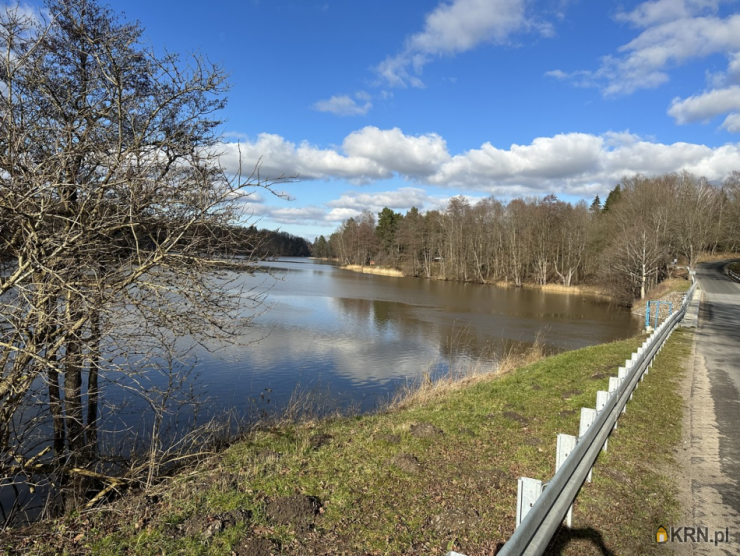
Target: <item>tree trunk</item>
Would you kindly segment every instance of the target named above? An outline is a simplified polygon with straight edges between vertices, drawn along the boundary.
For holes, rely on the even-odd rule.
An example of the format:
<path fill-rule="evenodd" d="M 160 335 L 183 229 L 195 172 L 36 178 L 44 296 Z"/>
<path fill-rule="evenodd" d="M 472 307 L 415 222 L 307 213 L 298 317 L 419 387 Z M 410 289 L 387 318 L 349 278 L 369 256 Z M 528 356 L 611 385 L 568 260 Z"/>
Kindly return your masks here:
<path fill-rule="evenodd" d="M 87 408 L 87 456 L 89 460 L 93 460 L 97 452 L 97 438 L 98 400 L 99 396 L 98 385 L 98 378 L 100 359 L 99 346 L 100 348 L 100 315 L 97 310 L 91 314 L 91 341 L 89 353 Z"/>

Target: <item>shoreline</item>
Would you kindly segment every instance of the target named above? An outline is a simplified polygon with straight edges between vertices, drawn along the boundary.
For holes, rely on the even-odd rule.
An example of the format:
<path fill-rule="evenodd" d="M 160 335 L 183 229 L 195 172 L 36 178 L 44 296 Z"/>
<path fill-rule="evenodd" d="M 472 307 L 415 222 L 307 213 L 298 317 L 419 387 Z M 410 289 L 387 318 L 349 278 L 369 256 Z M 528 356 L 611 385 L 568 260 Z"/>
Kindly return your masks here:
<path fill-rule="evenodd" d="M 531 283 L 524 283 L 521 287 L 527 289 L 531 289 L 538 290 L 549 293 L 572 294 L 597 298 L 605 300 L 614 301 L 613 296 L 606 292 L 602 287 L 589 285 L 581 285 L 565 286 L 561 284 L 554 283 L 550 283 L 543 285 Z M 400 270 L 394 268 L 375 266 L 348 265 L 338 267 L 344 270 L 382 276 L 399 277 L 409 277 Z M 503 288 L 517 288 L 511 281 L 498 281 L 496 282 L 461 282 L 468 283 L 493 286 Z M 421 276 L 416 278 L 432 280 L 445 281 L 435 277 L 429 278 Z"/>

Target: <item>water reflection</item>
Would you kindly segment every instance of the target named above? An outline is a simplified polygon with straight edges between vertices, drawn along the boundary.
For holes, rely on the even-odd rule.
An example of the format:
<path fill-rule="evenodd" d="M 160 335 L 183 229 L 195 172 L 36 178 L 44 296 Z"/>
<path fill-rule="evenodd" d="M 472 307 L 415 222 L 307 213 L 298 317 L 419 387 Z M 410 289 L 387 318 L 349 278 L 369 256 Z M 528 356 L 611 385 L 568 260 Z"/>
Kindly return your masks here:
<path fill-rule="evenodd" d="M 271 388 L 271 404 L 281 406 L 296 388 L 328 388 L 339 404 L 359 404 L 362 409 L 370 409 L 400 383 L 435 365 L 445 367 L 463 360 L 493 365 L 498 353 L 513 346 L 527 346 L 544 328 L 546 348 L 553 351 L 577 348 L 631 336 L 639 327 L 639 322 L 626 311 L 584 296 L 547 293 L 542 291 L 369 275 L 343 270 L 326 263 L 301 259 L 286 259 L 269 265 L 279 280 L 271 284 L 263 276 L 239 278 L 249 286 L 268 291 L 269 311 L 256 318 L 251 331 L 239 345 L 221 346 L 213 352 L 198 350 L 199 367 L 216 407 L 239 407 Z M 250 339 L 259 341 L 246 346 Z"/>

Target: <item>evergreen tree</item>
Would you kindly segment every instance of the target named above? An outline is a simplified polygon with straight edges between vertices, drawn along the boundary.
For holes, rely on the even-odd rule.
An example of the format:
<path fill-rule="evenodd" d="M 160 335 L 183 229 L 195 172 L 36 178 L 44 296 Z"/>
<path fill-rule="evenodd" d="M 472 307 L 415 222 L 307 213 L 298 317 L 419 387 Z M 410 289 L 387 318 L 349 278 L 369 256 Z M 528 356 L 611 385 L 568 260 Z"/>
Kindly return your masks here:
<path fill-rule="evenodd" d="M 605 202 L 603 207 L 602 212 L 606 213 L 616 205 L 619 201 L 622 193 L 620 184 L 617 184 L 613 190 L 611 190 Z"/>
<path fill-rule="evenodd" d="M 600 198 L 597 194 L 590 207 L 591 212 L 593 213 L 597 213 L 601 212 L 602 208 Z"/>

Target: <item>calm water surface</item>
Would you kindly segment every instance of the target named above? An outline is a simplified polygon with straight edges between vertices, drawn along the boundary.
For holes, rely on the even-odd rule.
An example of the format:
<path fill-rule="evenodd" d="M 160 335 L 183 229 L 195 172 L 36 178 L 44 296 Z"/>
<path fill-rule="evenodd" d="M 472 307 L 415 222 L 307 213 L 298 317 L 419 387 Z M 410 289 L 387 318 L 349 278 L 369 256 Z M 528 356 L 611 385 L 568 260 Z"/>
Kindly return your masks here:
<path fill-rule="evenodd" d="M 539 331 L 549 351 L 569 350 L 629 337 L 639 329 L 641 323 L 626 310 L 582 295 L 547 293 L 535 290 L 370 275 L 344 270 L 325 262 L 288 257 L 269 264 L 279 281 L 266 280 L 264 275 L 239 278 L 259 288 L 270 288 L 266 303 L 270 309 L 255 319 L 249 338 L 260 340 L 248 346 L 225 346 L 212 353 L 202 349 L 198 354 L 198 369 L 214 407 L 243 407 L 256 404 L 282 406 L 295 390 L 319 392 L 341 406 L 353 405 L 362 410 L 371 409 L 403 383 L 426 371 L 443 372 L 451 366 L 473 362 L 492 366 L 503 349 L 520 349 L 534 341 Z"/>

